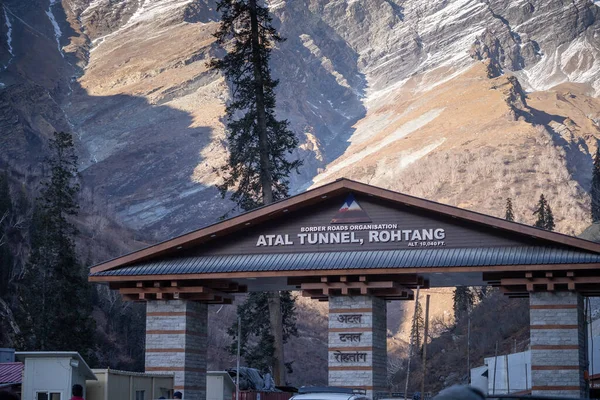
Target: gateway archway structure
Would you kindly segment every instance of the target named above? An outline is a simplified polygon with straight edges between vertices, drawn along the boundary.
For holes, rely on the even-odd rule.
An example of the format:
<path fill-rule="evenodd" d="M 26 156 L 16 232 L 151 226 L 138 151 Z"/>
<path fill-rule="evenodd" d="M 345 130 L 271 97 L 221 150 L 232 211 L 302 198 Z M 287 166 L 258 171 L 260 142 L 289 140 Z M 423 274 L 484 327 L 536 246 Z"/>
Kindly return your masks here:
<path fill-rule="evenodd" d="M 341 178 L 329 184 L 93 267 L 89 281 L 108 283 L 126 299 L 147 302 L 146 345 L 146 372 L 174 372 L 176 389 L 184 391 L 186 399 L 205 399 L 207 303 L 231 303 L 234 294 L 248 291 L 301 290 L 305 296 L 329 302 L 329 384 L 339 386 L 362 387 L 371 393 L 386 389 L 386 301 L 412 299 L 415 287 L 451 287 L 459 285 L 498 285 L 508 296 L 530 297 L 532 366 L 532 389 L 534 394 L 582 397 L 586 391 L 583 305 L 582 296 L 598 294 L 600 279 L 600 245 L 592 242 L 405 195 Z"/>

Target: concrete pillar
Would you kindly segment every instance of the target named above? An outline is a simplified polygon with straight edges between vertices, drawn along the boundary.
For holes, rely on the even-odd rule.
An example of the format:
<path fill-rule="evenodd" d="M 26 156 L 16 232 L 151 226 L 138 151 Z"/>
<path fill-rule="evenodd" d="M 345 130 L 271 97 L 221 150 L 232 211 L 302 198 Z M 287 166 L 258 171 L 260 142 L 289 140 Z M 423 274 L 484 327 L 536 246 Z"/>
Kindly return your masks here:
<path fill-rule="evenodd" d="M 383 299 L 371 296 L 329 296 L 329 345 L 328 360 L 329 370 L 328 377 L 330 386 L 357 388 L 363 388 L 367 390 L 367 395 L 372 398 L 374 393 L 386 389 L 387 367 L 387 351 L 386 334 L 387 330 L 386 309 L 386 303 Z"/>
<path fill-rule="evenodd" d="M 530 294 L 530 316 L 531 374 L 532 394 L 544 396 L 561 396 L 582 398 L 586 397 L 584 374 L 585 366 L 585 328 L 582 296 L 573 292 L 535 292 Z"/>
<path fill-rule="evenodd" d="M 146 341 L 145 368 L 146 372 L 174 373 L 174 390 L 183 392 L 185 400 L 206 400 L 206 367 L 207 345 L 207 305 L 191 301 L 181 300 L 168 300 L 166 301 L 148 301 L 146 319 Z"/>

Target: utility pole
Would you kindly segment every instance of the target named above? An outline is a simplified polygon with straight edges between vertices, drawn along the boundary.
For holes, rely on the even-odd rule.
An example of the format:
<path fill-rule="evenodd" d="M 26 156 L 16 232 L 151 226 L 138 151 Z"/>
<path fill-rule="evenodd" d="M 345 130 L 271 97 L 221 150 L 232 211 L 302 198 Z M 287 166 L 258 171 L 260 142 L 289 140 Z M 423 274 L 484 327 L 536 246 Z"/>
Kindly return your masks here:
<path fill-rule="evenodd" d="M 236 400 L 239 400 L 239 395 L 240 389 L 239 391 L 240 369 L 240 365 L 241 343 L 241 316 L 238 315 L 238 325 L 237 340 L 238 338 L 237 347 L 237 357 L 236 364 L 237 362 L 236 377 Z"/>
<path fill-rule="evenodd" d="M 467 310 L 468 317 L 468 321 L 467 342 L 467 383 L 470 384 L 470 352 L 471 332 L 471 311 L 469 306 Z"/>
<path fill-rule="evenodd" d="M 415 324 L 415 320 L 417 315 L 419 296 L 420 285 L 417 288 L 415 299 L 415 307 L 413 317 L 413 321 L 411 327 L 411 331 L 409 343 L 409 356 L 408 360 L 406 380 L 405 385 L 404 400 L 407 400 L 407 396 L 410 373 L 411 360 L 413 349 L 413 339 L 412 328 Z"/>
<path fill-rule="evenodd" d="M 421 392 L 421 399 L 424 399 L 424 393 L 426 374 L 426 368 L 427 346 L 428 338 L 429 316 L 429 312 L 430 296 L 428 293 L 426 296 L 425 320 L 424 332 L 423 349 L 422 363 L 423 367 L 422 380 L 420 392 Z"/>
<path fill-rule="evenodd" d="M 509 361 L 508 354 L 505 355 L 505 360 L 506 380 L 507 390 L 507 394 L 510 394 L 510 384 L 509 365 Z"/>
<path fill-rule="evenodd" d="M 498 341 L 496 341 L 495 351 L 494 364 L 493 384 L 492 394 L 494 395 L 495 394 L 496 382 L 496 373 L 497 367 L 498 349 Z"/>

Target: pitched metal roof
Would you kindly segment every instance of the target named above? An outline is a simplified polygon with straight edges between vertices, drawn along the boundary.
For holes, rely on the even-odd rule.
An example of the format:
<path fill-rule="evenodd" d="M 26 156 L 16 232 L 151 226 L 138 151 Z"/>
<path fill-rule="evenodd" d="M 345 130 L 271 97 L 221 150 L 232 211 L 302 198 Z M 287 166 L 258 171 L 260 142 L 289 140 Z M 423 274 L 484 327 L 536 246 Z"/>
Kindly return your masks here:
<path fill-rule="evenodd" d="M 335 181 L 288 198 L 203 228 L 100 264 L 91 268 L 91 276 L 101 276 L 101 272 L 144 263 L 148 265 L 171 263 L 174 254 L 181 249 L 187 249 L 247 228 L 249 226 L 256 226 L 261 223 L 281 217 L 286 212 L 311 207 L 327 198 L 345 193 L 359 193 L 392 203 L 408 206 L 442 216 L 448 216 L 483 227 L 492 228 L 520 237 L 534 238 L 550 246 L 568 246 L 578 250 L 600 253 L 600 244 L 558 233 L 544 230 L 471 211 L 395 192 L 346 179 L 340 179 Z"/>
<path fill-rule="evenodd" d="M 92 369 L 92 371 L 96 376 L 102 374 L 106 374 L 126 376 L 148 377 L 163 378 L 173 378 L 175 373 L 158 373 L 138 372 L 118 370 L 114 369 L 107 368 L 105 369 Z"/>
<path fill-rule="evenodd" d="M 19 362 L 10 362 L 6 363 L 0 363 L 0 384 L 17 384 L 22 383 L 23 371 L 23 363 Z"/>
<path fill-rule="evenodd" d="M 321 252 L 232 255 L 221 255 L 173 258 L 154 262 L 147 262 L 121 268 L 93 273 L 91 276 L 123 276 L 214 273 L 233 272 L 288 271 L 354 269 L 427 267 L 459 267 L 482 266 L 600 263 L 600 254 L 562 248 L 527 246 L 515 246 L 513 247 L 406 249 L 400 250 Z"/>

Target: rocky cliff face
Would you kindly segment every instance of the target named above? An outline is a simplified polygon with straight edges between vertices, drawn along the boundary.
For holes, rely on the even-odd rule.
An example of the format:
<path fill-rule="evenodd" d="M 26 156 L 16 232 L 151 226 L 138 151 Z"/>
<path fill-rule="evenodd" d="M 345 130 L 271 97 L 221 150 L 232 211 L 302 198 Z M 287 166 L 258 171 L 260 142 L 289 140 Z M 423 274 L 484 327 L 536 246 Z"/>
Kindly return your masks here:
<path fill-rule="evenodd" d="M 296 155 L 306 160 L 300 175 L 292 178 L 297 191 L 343 176 L 500 216 L 506 196 L 515 198 L 518 219 L 531 223 L 531 210 L 540 193 L 545 193 L 556 215 L 559 230 L 578 234 L 586 224 L 591 161 L 600 132 L 600 6 L 591 1 L 459 0 L 433 2 L 417 0 L 271 0 L 269 4 L 281 33 L 289 39 L 274 51 L 272 70 L 281 81 L 278 91 L 278 116 L 289 119 L 302 144 Z M 8 165 L 14 177 L 34 181 L 51 131 L 69 129 L 78 135 L 84 185 L 128 226 L 162 239 L 215 221 L 229 207 L 217 197 L 215 168 L 225 162 L 226 148 L 222 118 L 228 95 L 227 83 L 204 65 L 209 58 L 223 54 L 211 38 L 219 19 L 214 0 L 4 0 L 0 9 L 0 168 Z"/>

